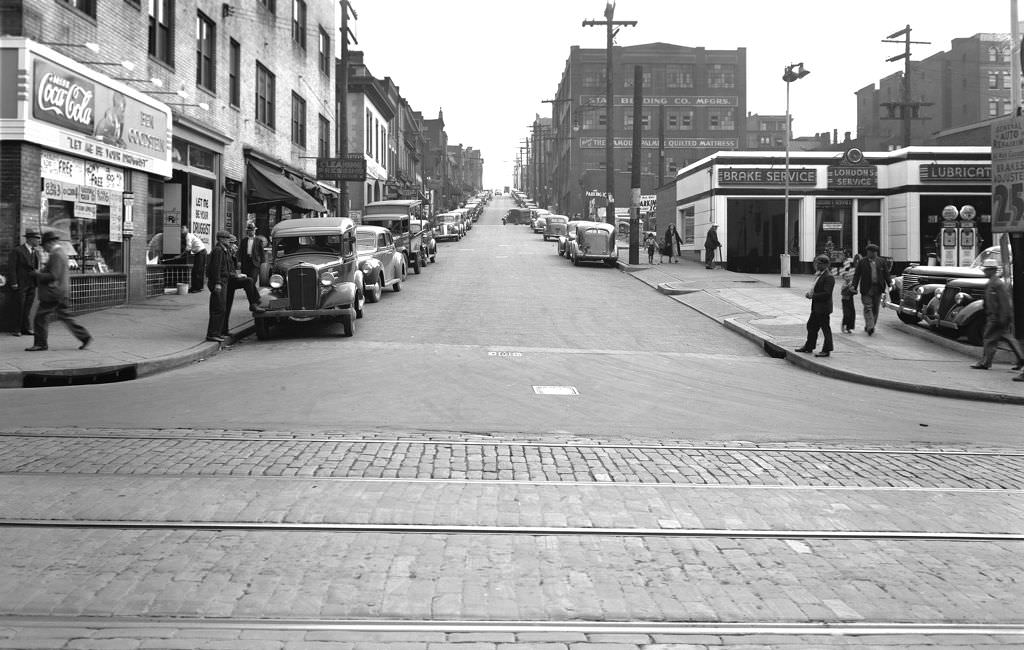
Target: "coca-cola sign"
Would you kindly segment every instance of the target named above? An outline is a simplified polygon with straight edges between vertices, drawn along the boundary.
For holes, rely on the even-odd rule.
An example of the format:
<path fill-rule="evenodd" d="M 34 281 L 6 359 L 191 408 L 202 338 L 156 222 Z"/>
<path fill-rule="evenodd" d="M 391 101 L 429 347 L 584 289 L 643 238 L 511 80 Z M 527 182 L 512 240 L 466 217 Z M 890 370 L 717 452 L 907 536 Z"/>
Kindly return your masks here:
<path fill-rule="evenodd" d="M 91 135 L 94 129 L 95 88 L 93 83 L 63 68 L 42 59 L 36 59 L 34 73 L 33 117 Z"/>

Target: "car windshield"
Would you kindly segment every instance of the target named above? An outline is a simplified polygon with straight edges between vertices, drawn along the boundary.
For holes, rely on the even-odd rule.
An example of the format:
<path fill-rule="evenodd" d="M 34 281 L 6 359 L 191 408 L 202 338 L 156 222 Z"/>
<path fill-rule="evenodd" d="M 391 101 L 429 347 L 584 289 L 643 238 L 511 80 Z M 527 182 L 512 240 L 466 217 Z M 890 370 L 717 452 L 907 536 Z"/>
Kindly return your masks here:
<path fill-rule="evenodd" d="M 376 250 L 376 234 L 371 232 L 356 232 L 356 247 L 357 251 L 367 251 L 371 252 Z"/>
<path fill-rule="evenodd" d="M 326 234 L 324 235 L 312 235 L 277 237 L 274 241 L 274 252 L 275 256 L 288 255 L 301 252 L 317 252 L 341 255 L 342 251 L 342 236 L 338 234 Z"/>
<path fill-rule="evenodd" d="M 441 221 L 445 223 L 451 223 L 455 222 L 457 218 L 453 215 L 442 215 L 441 217 Z"/>

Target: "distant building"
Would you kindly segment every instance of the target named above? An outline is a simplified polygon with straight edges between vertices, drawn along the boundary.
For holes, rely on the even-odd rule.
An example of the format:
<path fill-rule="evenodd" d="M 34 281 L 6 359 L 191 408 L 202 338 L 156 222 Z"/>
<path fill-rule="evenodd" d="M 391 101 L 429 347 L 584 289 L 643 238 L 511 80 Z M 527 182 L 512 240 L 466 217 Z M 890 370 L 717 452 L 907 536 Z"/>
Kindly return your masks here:
<path fill-rule="evenodd" d="M 922 145 L 934 142 L 934 134 L 1011 113 L 1011 47 L 1009 34 L 979 33 L 969 37 L 953 39 L 950 49 L 911 63 L 911 105 L 907 110 L 912 114 L 910 145 Z M 858 139 L 865 150 L 882 151 L 903 145 L 902 125 L 903 75 L 902 70 L 880 80 L 877 87 L 874 83 L 856 91 Z"/>
<path fill-rule="evenodd" d="M 561 214 L 585 213 L 605 205 L 605 143 L 607 119 L 612 119 L 614 150 L 614 201 L 620 208 L 629 206 L 633 117 L 632 113 L 634 66 L 643 66 L 642 162 L 642 194 L 654 194 L 655 188 L 671 180 L 677 170 L 717 151 L 740 149 L 746 137 L 746 49 L 716 50 L 659 43 L 614 48 L 613 99 L 610 115 L 606 102 L 606 50 L 572 47 L 552 105 L 552 129 L 541 136 L 550 142 L 550 150 L 539 147 L 548 154 L 541 185 L 551 187 L 550 205 Z"/>
<path fill-rule="evenodd" d="M 746 120 L 746 149 L 751 151 L 762 150 L 784 150 L 787 132 L 785 115 L 763 115 L 748 113 Z"/>

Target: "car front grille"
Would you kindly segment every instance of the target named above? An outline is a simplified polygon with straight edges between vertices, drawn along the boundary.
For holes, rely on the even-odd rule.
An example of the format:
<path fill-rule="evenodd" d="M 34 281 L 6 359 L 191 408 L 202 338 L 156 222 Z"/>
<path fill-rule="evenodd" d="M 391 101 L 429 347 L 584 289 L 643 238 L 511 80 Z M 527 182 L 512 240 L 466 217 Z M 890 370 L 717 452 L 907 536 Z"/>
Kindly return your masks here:
<path fill-rule="evenodd" d="M 287 279 L 290 309 L 315 309 L 318 305 L 318 286 L 316 269 L 308 267 L 299 266 L 289 269 Z"/>

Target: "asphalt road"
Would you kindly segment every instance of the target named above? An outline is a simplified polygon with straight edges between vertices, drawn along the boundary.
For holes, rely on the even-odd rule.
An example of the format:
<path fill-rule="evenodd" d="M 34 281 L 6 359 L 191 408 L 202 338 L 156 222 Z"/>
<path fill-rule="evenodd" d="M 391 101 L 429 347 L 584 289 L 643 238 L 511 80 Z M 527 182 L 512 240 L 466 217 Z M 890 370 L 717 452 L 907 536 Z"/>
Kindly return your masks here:
<path fill-rule="evenodd" d="M 602 266 L 574 267 L 555 253 L 555 246 L 521 226 L 502 226 L 499 219 L 513 203 L 509 197 L 496 197 L 464 240 L 440 245 L 436 263 L 408 279 L 401 293 L 386 292 L 381 303 L 368 305 L 354 338 L 342 338 L 340 325 L 305 325 L 263 343 L 252 338 L 201 364 L 130 383 L 1 393 L 3 426 L 155 427 L 413 432 L 422 430 L 535 435 L 549 433 L 618 437 L 902 443 L 1013 445 L 1020 422 L 1020 407 L 968 403 L 894 392 L 822 378 L 769 358 L 754 345 L 619 271 Z M 536 394 L 536 386 L 572 387 L 579 395 Z"/>

